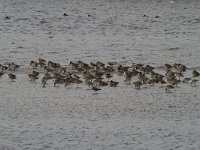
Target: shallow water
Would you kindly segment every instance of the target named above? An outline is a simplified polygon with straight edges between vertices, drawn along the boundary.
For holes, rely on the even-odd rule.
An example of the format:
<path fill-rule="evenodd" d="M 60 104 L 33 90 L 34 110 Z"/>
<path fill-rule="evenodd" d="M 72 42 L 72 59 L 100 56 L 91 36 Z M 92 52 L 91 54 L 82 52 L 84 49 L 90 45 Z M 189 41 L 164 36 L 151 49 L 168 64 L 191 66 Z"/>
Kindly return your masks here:
<path fill-rule="evenodd" d="M 115 77 L 120 81 L 119 86 L 115 88 L 106 87 L 96 94 L 84 85 L 78 85 L 53 87 L 53 83 L 49 81 L 46 88 L 42 88 L 41 79 L 34 83 L 29 81 L 27 75 L 30 61 L 42 58 L 58 62 L 64 65 L 68 65 L 70 60 L 75 61 L 81 60 L 87 62 L 100 60 L 104 62 L 115 61 L 124 64 L 130 65 L 134 62 L 160 66 L 166 63 L 181 63 L 190 68 L 200 68 L 200 59 L 199 35 L 200 29 L 199 19 L 200 9 L 200 2 L 193 0 L 175 1 L 161 0 L 153 1 L 105 0 L 99 1 L 81 0 L 67 1 L 39 0 L 35 1 L 27 0 L 9 1 L 1 0 L 0 5 L 0 63 L 14 62 L 21 65 L 21 70 L 17 71 L 17 81 L 11 82 L 5 74 L 0 79 L 0 149 L 71 149 L 143 149 L 147 150 L 164 149 L 200 149 L 199 138 L 200 113 L 199 106 L 199 82 L 195 88 L 187 84 L 182 84 L 170 93 L 165 93 L 163 86 L 152 86 L 144 87 L 140 90 L 135 90 L 132 85 L 126 85 L 121 78 Z M 190 77 L 191 69 L 186 73 Z M 65 12 L 69 16 L 62 16 Z"/>

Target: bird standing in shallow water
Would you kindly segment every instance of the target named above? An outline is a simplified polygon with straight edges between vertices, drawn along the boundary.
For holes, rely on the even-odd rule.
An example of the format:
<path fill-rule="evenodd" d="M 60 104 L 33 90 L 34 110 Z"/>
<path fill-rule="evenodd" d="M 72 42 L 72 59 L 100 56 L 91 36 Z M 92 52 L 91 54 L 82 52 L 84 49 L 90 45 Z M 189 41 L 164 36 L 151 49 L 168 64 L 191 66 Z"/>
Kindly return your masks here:
<path fill-rule="evenodd" d="M 195 70 L 193 70 L 192 75 L 193 73 L 193 77 L 197 77 L 200 76 L 200 73 Z"/>
<path fill-rule="evenodd" d="M 95 87 L 97 86 L 92 86 L 92 90 L 97 91 L 101 90 L 102 89 Z"/>
<path fill-rule="evenodd" d="M 197 79 L 193 79 L 191 82 L 191 86 L 196 87 L 196 82 L 198 82 L 198 80 Z"/>
<path fill-rule="evenodd" d="M 113 77 L 110 73 L 106 73 L 106 77 L 108 80 L 109 82 L 109 79 Z"/>
<path fill-rule="evenodd" d="M 182 82 L 184 83 L 188 83 L 191 79 L 192 78 L 184 78 Z"/>
<path fill-rule="evenodd" d="M 28 74 L 28 76 L 31 80 L 32 81 L 36 81 L 34 80 L 39 79 L 37 75 L 33 74 Z"/>
<path fill-rule="evenodd" d="M 48 79 L 44 77 L 42 79 L 42 85 L 44 86 L 41 86 L 45 88 L 47 83 L 47 81 Z"/>
<path fill-rule="evenodd" d="M 4 73 L 2 72 L 4 71 L 0 72 L 0 78 Z"/>
<path fill-rule="evenodd" d="M 116 81 L 111 80 L 109 84 L 111 88 L 112 87 L 116 87 L 117 86 L 119 82 L 114 82 Z"/>
<path fill-rule="evenodd" d="M 139 90 L 142 84 L 142 82 L 140 81 L 136 81 L 138 82 L 133 82 L 134 86 L 135 84 L 135 89 L 138 90 Z"/>
<path fill-rule="evenodd" d="M 165 92 L 167 93 L 171 93 L 170 90 L 170 89 L 174 89 L 174 86 L 170 85 L 167 85 L 165 88 Z"/>
<path fill-rule="evenodd" d="M 11 73 L 8 74 L 9 79 L 13 80 L 12 81 L 12 83 L 15 78 L 16 80 L 16 75 L 15 75 Z"/>

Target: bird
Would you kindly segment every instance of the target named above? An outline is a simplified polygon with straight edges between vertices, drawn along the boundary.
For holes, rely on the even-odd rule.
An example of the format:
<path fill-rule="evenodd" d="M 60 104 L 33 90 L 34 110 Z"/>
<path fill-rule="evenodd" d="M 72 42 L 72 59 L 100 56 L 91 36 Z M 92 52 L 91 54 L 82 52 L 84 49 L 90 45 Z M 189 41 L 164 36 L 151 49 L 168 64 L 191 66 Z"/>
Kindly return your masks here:
<path fill-rule="evenodd" d="M 0 73 L 0 77 L 4 74 L 2 70 Z"/>
<path fill-rule="evenodd" d="M 39 63 L 32 60 L 30 63 L 30 66 L 34 67 L 32 68 L 34 69 L 38 67 Z"/>
<path fill-rule="evenodd" d="M 73 75 L 72 73 L 72 77 L 76 79 L 80 79 L 80 77 L 74 73 Z"/>
<path fill-rule="evenodd" d="M 191 86 L 195 87 L 196 86 L 196 82 L 200 81 L 196 79 L 193 79 L 191 82 Z"/>
<path fill-rule="evenodd" d="M 95 86 L 92 86 L 92 90 L 96 91 L 100 91 L 101 89 Z"/>
<path fill-rule="evenodd" d="M 37 76 L 34 74 L 28 74 L 28 76 L 31 80 L 32 81 L 36 81 L 34 80 L 39 79 L 38 76 Z"/>
<path fill-rule="evenodd" d="M 97 82 L 99 86 L 105 86 L 110 85 L 108 83 L 101 80 L 100 80 Z"/>
<path fill-rule="evenodd" d="M 172 69 L 172 65 L 166 63 L 164 66 L 165 69 L 167 70 L 171 70 Z"/>
<path fill-rule="evenodd" d="M 12 83 L 15 78 L 16 80 L 16 75 L 15 75 L 11 73 L 8 74 L 9 79 L 13 80 L 12 81 Z"/>
<path fill-rule="evenodd" d="M 32 73 L 33 75 L 38 76 L 40 73 L 36 71 L 33 71 Z"/>
<path fill-rule="evenodd" d="M 108 80 L 109 82 L 109 79 L 113 77 L 110 73 L 106 73 L 106 77 Z"/>
<path fill-rule="evenodd" d="M 170 85 L 167 85 L 165 88 L 165 92 L 167 93 L 171 93 L 170 90 L 170 89 L 174 89 L 174 86 Z"/>
<path fill-rule="evenodd" d="M 140 81 L 133 82 L 134 86 L 135 84 L 135 89 L 138 90 L 139 90 L 142 84 L 142 82 Z"/>
<path fill-rule="evenodd" d="M 181 81 L 184 83 L 188 83 L 191 79 L 192 78 L 185 78 Z"/>
<path fill-rule="evenodd" d="M 63 16 L 68 16 L 68 14 L 66 13 L 64 13 Z"/>
<path fill-rule="evenodd" d="M 193 77 L 198 77 L 200 74 L 200 73 L 195 70 L 193 70 L 192 75 L 193 73 Z"/>
<path fill-rule="evenodd" d="M 55 81 L 54 82 L 54 86 L 55 88 L 57 83 L 58 84 L 62 83 L 63 79 L 61 77 L 57 77 Z"/>
<path fill-rule="evenodd" d="M 42 79 L 42 85 L 44 86 L 41 86 L 45 88 L 47 83 L 47 81 L 48 79 L 44 77 Z"/>
<path fill-rule="evenodd" d="M 116 87 L 117 86 L 119 82 L 114 82 L 116 81 L 111 80 L 109 84 L 110 87 Z"/>
<path fill-rule="evenodd" d="M 46 60 L 41 58 L 39 58 L 38 62 L 39 60 L 39 63 L 46 63 Z"/>

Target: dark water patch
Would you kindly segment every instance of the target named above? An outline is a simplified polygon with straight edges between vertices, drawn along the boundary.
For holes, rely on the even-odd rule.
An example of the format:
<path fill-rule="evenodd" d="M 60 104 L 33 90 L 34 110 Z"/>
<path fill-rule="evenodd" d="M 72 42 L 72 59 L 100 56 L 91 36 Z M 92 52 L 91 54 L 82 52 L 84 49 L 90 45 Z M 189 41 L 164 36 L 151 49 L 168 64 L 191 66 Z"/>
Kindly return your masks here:
<path fill-rule="evenodd" d="M 143 56 L 143 54 L 138 54 L 135 56 L 139 57 Z"/>
<path fill-rule="evenodd" d="M 68 41 L 73 41 L 73 39 L 67 38 L 65 39 Z"/>
<path fill-rule="evenodd" d="M 7 16 L 3 18 L 5 19 L 3 20 L 10 20 L 12 18 L 8 16 Z"/>
<path fill-rule="evenodd" d="M 191 24 L 189 25 L 193 24 L 197 24 L 200 23 L 200 18 L 196 18 L 194 19 L 185 21 L 184 20 L 182 24 L 185 25 Z"/>
<path fill-rule="evenodd" d="M 45 11 L 41 10 L 35 10 L 36 12 L 41 13 L 42 12 L 43 13 L 47 13 Z"/>
<path fill-rule="evenodd" d="M 58 52 L 54 51 L 52 52 L 46 52 L 49 54 L 58 54 Z"/>
<path fill-rule="evenodd" d="M 29 21 L 31 19 L 27 18 L 17 18 L 19 19 L 15 19 L 14 22 L 23 21 Z"/>
<path fill-rule="evenodd" d="M 114 43 L 107 46 L 108 47 L 116 47 L 117 48 L 122 46 L 125 45 L 121 43 L 120 45 L 120 43 L 116 44 L 115 44 Z M 117 50 L 113 50 L 115 49 L 111 50 L 112 51 L 119 51 Z"/>
<path fill-rule="evenodd" d="M 181 48 L 177 47 L 171 47 L 173 48 L 164 49 L 164 51 L 177 51 Z"/>
<path fill-rule="evenodd" d="M 15 54 L 20 53 L 19 51 L 10 51 L 11 54 Z"/>
<path fill-rule="evenodd" d="M 40 24 L 44 24 L 48 23 L 46 19 L 41 19 L 40 22 Z"/>
<path fill-rule="evenodd" d="M 180 32 L 167 32 L 163 34 L 175 35 L 182 33 Z"/>
<path fill-rule="evenodd" d="M 143 30 L 150 29 L 148 27 L 142 26 L 128 26 L 128 29 L 131 30 Z"/>
<path fill-rule="evenodd" d="M 21 46 L 18 46 L 17 49 L 23 49 L 25 47 Z"/>
<path fill-rule="evenodd" d="M 94 56 L 91 55 L 87 55 L 86 57 L 90 58 Z"/>
<path fill-rule="evenodd" d="M 52 39 L 54 36 L 49 36 L 48 38 Z"/>

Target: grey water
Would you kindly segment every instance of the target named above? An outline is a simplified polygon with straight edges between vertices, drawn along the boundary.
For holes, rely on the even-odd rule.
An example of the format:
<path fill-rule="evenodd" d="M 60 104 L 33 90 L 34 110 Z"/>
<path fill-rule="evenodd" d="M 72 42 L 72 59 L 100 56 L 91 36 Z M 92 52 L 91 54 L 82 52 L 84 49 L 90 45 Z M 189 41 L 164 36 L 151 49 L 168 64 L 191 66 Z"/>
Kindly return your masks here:
<path fill-rule="evenodd" d="M 2 0 L 0 4 L 1 12 L 0 16 L 1 20 L 0 25 L 1 38 L 0 42 L 1 48 L 1 62 L 7 61 L 18 62 L 22 64 L 26 63 L 33 59 L 43 58 L 56 60 L 65 63 L 71 60 L 82 60 L 89 61 L 100 60 L 107 61 L 111 60 L 133 62 L 142 62 L 156 64 L 173 63 L 177 62 L 194 67 L 199 67 L 199 34 L 200 30 L 199 25 L 200 4 L 196 1 L 170 1 L 166 0 L 120 1 L 121 0 L 113 1 L 84 1 L 76 0 L 66 1 L 62 0 L 54 1 L 49 0 L 39 1 L 25 1 L 21 0 L 15 1 L 4 1 Z M 62 15 L 66 12 L 66 16 Z"/>

